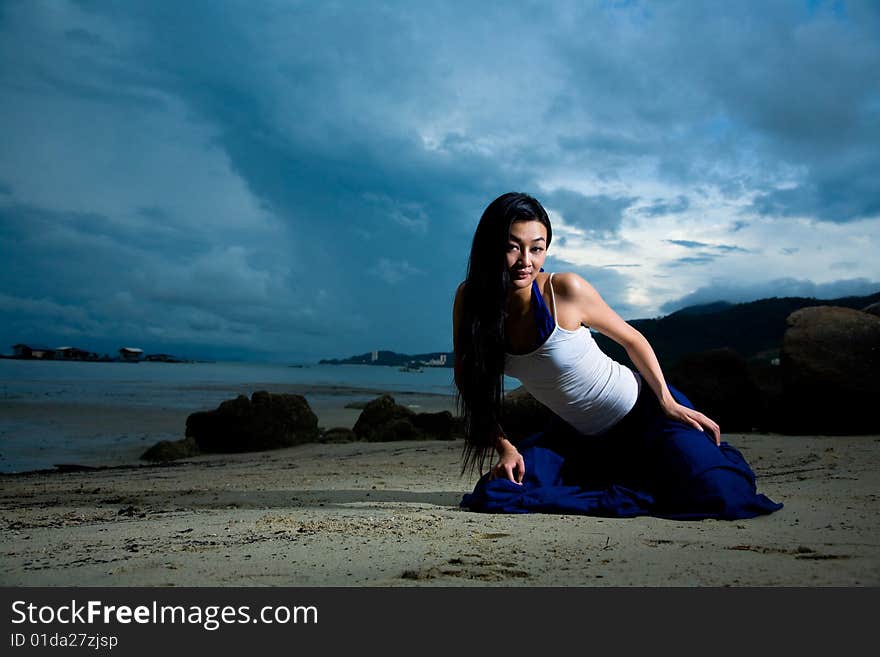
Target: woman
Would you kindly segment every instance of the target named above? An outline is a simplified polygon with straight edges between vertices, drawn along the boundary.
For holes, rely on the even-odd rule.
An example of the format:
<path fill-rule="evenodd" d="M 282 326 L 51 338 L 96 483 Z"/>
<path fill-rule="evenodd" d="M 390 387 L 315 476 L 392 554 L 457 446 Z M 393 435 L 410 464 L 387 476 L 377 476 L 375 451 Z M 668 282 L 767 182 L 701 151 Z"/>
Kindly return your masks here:
<path fill-rule="evenodd" d="M 542 269 L 553 232 L 547 213 L 537 200 L 523 193 L 507 193 L 494 200 L 484 211 L 474 236 L 466 280 L 457 289 L 453 312 L 455 379 L 466 431 L 464 466 L 483 466 L 487 456 L 497 451 L 497 461 L 461 505 L 483 511 L 559 511 L 622 516 L 650 514 L 672 517 L 750 517 L 782 507 L 755 491 L 754 475 L 740 453 L 721 440 L 719 424 L 694 408 L 684 395 L 667 384 L 651 346 L 639 332 L 619 317 L 586 280 L 574 273 L 547 273 Z M 507 438 L 502 425 L 503 375 L 518 378 L 526 389 L 561 420 L 554 429 L 537 435 L 518 447 Z M 617 363 L 599 350 L 588 326 L 608 336 L 625 348 L 637 371 Z"/>

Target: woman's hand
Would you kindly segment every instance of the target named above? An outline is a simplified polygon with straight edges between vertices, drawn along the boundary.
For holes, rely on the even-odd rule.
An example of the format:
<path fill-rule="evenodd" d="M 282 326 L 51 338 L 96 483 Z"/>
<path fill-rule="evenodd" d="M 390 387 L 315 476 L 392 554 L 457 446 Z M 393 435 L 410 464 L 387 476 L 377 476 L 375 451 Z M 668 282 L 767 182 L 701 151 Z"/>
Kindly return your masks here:
<path fill-rule="evenodd" d="M 720 446 L 720 428 L 718 424 L 703 414 L 695 410 L 682 405 L 675 401 L 671 401 L 663 406 L 664 413 L 670 418 L 691 426 L 699 430 L 704 432 L 708 431 L 716 445 Z"/>
<path fill-rule="evenodd" d="M 521 485 L 525 471 L 524 459 L 514 447 L 509 447 L 502 452 L 496 465 L 491 469 L 489 479 L 504 478 Z"/>

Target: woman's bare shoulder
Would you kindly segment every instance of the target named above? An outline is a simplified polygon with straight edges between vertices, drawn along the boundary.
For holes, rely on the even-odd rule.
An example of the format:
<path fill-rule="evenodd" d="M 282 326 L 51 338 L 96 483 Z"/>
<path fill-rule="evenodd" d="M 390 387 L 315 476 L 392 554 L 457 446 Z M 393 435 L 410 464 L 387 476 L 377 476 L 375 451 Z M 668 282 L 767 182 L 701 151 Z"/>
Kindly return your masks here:
<path fill-rule="evenodd" d="M 555 292 L 564 297 L 573 298 L 587 294 L 593 291 L 593 287 L 580 275 L 574 272 L 557 272 L 553 274 L 553 287 Z"/>

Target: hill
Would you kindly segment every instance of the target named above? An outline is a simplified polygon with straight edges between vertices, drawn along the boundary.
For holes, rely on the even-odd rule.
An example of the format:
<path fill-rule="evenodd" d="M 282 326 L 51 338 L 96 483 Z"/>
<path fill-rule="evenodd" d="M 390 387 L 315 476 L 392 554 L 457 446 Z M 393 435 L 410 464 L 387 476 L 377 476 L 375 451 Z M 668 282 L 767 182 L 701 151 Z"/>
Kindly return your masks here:
<path fill-rule="evenodd" d="M 853 296 L 827 300 L 799 297 L 776 297 L 738 304 L 706 304 L 682 309 L 662 318 L 632 320 L 628 322 L 643 334 L 652 345 L 664 369 L 672 366 L 687 354 L 725 347 L 733 349 L 748 360 L 773 358 L 781 346 L 788 315 L 801 308 L 812 306 L 837 306 L 860 309 L 880 300 L 880 292 L 866 296 Z M 597 343 L 608 355 L 623 363 L 632 365 L 624 349 L 604 335 L 593 333 Z"/>

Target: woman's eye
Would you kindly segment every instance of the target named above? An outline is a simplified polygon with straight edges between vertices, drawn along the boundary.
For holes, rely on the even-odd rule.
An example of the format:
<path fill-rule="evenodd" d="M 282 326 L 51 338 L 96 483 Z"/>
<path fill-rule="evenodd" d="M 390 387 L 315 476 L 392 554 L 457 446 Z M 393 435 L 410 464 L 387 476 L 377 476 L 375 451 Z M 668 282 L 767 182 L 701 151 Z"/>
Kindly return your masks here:
<path fill-rule="evenodd" d="M 518 250 L 518 248 L 516 245 L 510 244 L 509 246 L 508 244 L 507 250 L 510 251 Z"/>
<path fill-rule="evenodd" d="M 532 250 L 532 252 L 536 252 L 535 253 L 543 251 L 543 248 L 539 247 L 533 247 Z"/>

